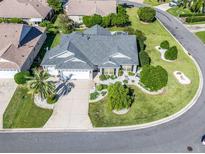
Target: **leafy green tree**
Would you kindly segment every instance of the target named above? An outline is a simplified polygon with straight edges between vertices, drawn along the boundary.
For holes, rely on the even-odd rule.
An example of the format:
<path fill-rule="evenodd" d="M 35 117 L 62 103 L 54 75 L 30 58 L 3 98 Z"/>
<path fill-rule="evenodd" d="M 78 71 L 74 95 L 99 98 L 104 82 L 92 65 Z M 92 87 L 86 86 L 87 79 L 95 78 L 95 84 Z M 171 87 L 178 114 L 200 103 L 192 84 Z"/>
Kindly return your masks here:
<path fill-rule="evenodd" d="M 108 89 L 108 102 L 111 109 L 112 110 L 119 110 L 123 109 L 128 108 L 130 107 L 134 99 L 133 92 L 132 90 L 125 85 L 122 85 L 121 82 L 116 82 L 116 83 L 109 86 Z"/>
<path fill-rule="evenodd" d="M 59 0 L 47 0 L 48 3 L 50 7 L 51 7 L 57 12 L 59 12 L 63 10 L 62 2 Z"/>
<path fill-rule="evenodd" d="M 70 19 L 67 15 L 63 14 L 60 14 L 58 18 L 58 27 L 61 32 L 66 34 L 72 32 L 75 27 L 75 25 L 74 21 Z"/>
<path fill-rule="evenodd" d="M 143 85 L 143 86 L 151 91 L 156 91 L 166 86 L 168 81 L 168 75 L 167 71 L 163 68 L 164 67 L 158 66 L 144 65 L 140 74 L 141 78 L 140 76 L 140 81 Z"/>
<path fill-rule="evenodd" d="M 148 54 L 147 52 L 143 51 L 142 50 L 139 54 L 140 64 L 142 66 L 146 65 L 150 65 L 151 59 Z"/>
<path fill-rule="evenodd" d="M 150 7 L 141 7 L 140 9 L 139 7 L 138 13 L 139 19 L 144 22 L 153 22 L 156 18 L 155 19 L 156 14 L 156 10 L 154 8 Z"/>
<path fill-rule="evenodd" d="M 30 94 L 34 95 L 37 94 L 43 99 L 47 99 L 49 96 L 54 95 L 55 91 L 55 86 L 54 82 L 47 80 L 51 77 L 50 76 L 47 72 L 42 70 L 43 69 L 34 69 L 33 72 L 33 76 L 29 77 L 29 80 L 27 82 L 27 86 Z"/>

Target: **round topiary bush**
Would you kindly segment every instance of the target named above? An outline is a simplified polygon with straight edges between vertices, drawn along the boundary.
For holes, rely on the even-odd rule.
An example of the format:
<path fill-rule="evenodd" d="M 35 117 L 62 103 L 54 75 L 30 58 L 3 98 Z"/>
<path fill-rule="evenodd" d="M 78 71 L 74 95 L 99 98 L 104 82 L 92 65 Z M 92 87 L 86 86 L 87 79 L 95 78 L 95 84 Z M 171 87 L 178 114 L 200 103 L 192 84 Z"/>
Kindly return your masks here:
<path fill-rule="evenodd" d="M 156 66 L 146 65 L 144 66 L 143 67 L 141 72 L 140 73 L 140 77 L 141 75 L 140 81 L 146 89 L 150 90 L 151 91 L 155 91 L 159 90 L 167 85 L 168 79 L 168 74 L 166 70 L 162 67 L 160 66 Z"/>
<path fill-rule="evenodd" d="M 156 17 L 155 19 L 156 14 L 156 10 L 150 7 L 141 7 L 140 9 L 139 7 L 138 13 L 139 19 L 144 22 L 151 22 L 155 21 Z"/>
<path fill-rule="evenodd" d="M 28 71 L 21 71 L 23 72 L 16 73 L 14 77 L 15 82 L 18 84 L 25 84 L 28 80 L 29 75 L 30 77 L 30 72 Z"/>
<path fill-rule="evenodd" d="M 161 41 L 160 47 L 163 49 L 169 49 L 170 46 L 168 41 L 166 40 L 162 42 Z"/>
<path fill-rule="evenodd" d="M 174 46 L 172 47 L 165 52 L 165 58 L 169 60 L 176 60 L 178 55 L 178 51 L 176 46 Z"/>

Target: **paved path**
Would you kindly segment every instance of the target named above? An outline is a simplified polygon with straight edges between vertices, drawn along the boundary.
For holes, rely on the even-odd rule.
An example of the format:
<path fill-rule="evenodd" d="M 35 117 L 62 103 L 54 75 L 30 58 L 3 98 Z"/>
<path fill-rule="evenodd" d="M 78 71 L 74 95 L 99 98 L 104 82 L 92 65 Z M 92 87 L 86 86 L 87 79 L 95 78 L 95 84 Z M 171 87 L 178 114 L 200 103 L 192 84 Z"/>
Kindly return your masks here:
<path fill-rule="evenodd" d="M 93 127 L 88 116 L 88 108 L 89 92 L 91 88 L 91 81 L 85 80 L 79 80 L 77 81 L 73 81 L 75 88 L 73 88 L 69 94 L 60 98 L 58 102 L 54 108 L 54 111 L 51 117 L 44 127 L 45 128 L 58 128 L 73 129 L 77 128 L 86 129 Z"/>
<path fill-rule="evenodd" d="M 190 110 L 180 117 L 165 124 L 150 128 L 140 130 L 121 132 L 99 133 L 88 132 L 82 133 L 42 133 L 0 134 L 0 152 L 187 152 L 187 146 L 192 146 L 194 152 L 205 152 L 205 146 L 202 146 L 200 142 L 201 137 L 205 132 L 205 90 L 203 87 L 203 92 L 195 105 Z M 205 45 L 200 41 L 179 22 L 173 17 L 165 12 L 158 10 L 157 16 L 165 25 L 170 31 L 184 46 L 193 56 L 198 62 L 202 72 L 205 76 Z M 134 3 L 137 7 L 138 4 Z"/>
<path fill-rule="evenodd" d="M 185 25 L 191 32 L 195 33 L 201 31 L 205 31 L 205 24 L 196 24 L 194 25 Z"/>
<path fill-rule="evenodd" d="M 164 3 L 166 4 L 162 4 L 155 7 L 155 8 L 159 9 L 163 11 L 166 11 L 171 8 L 169 5 L 169 3 Z"/>
<path fill-rule="evenodd" d="M 15 81 L 11 79 L 0 79 L 0 129 L 3 128 L 3 117 L 4 111 L 6 110 L 8 103 L 9 105 L 10 100 L 14 93 L 17 86 L 15 83 Z"/>

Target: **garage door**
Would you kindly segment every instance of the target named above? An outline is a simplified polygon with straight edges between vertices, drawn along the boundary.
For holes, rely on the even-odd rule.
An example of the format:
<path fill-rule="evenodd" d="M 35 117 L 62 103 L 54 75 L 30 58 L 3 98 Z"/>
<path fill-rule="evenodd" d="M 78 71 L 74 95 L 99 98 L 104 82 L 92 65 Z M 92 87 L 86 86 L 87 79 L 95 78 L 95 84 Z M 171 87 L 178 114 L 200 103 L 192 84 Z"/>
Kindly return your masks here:
<path fill-rule="evenodd" d="M 17 72 L 18 71 L 0 71 L 0 78 L 13 78 L 14 76 Z"/>
<path fill-rule="evenodd" d="M 69 77 L 71 77 L 71 79 L 90 79 L 90 71 L 63 71 L 63 75 Z"/>

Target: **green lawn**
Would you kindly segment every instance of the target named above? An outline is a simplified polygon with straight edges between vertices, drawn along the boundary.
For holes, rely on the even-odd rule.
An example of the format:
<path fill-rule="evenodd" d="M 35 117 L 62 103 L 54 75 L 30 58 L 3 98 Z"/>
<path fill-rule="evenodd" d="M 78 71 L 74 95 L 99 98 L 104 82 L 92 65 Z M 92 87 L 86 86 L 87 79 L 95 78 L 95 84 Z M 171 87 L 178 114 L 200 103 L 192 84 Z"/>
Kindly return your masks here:
<path fill-rule="evenodd" d="M 152 6 L 156 6 L 164 3 L 161 3 L 156 0 L 144 0 L 144 3 L 147 4 L 151 5 Z M 167 3 L 171 0 L 165 0 L 164 4 L 165 3 Z"/>
<path fill-rule="evenodd" d="M 33 103 L 33 99 L 32 96 L 27 94 L 27 89 L 19 87 L 18 87 L 13 96 L 4 114 L 3 119 L 3 128 L 36 128 L 43 127 L 52 114 L 53 111 L 51 110 L 42 109 L 38 107 Z"/>
<path fill-rule="evenodd" d="M 132 106 L 130 112 L 125 115 L 116 115 L 111 112 L 108 108 L 108 104 L 106 98 L 102 101 L 95 103 L 90 103 L 89 111 L 89 115 L 94 126 L 99 127 L 118 126 L 125 125 L 140 124 L 149 122 L 160 119 L 166 117 L 175 113 L 184 107 L 192 99 L 196 92 L 198 88 L 199 82 L 199 76 L 196 67 L 190 58 L 185 54 L 180 46 L 160 24 L 158 21 L 150 24 L 144 24 L 140 23 L 136 13 L 137 9 L 132 7 L 132 9 L 128 9 L 128 13 L 132 22 L 132 28 L 142 30 L 146 34 L 147 38 L 146 44 L 147 44 L 146 50 L 150 56 L 152 60 L 152 65 L 160 65 L 164 67 L 168 72 L 169 78 L 167 87 L 165 89 L 165 93 L 161 95 L 154 96 L 145 94 L 141 90 L 134 86 L 136 96 L 135 101 Z M 160 53 L 154 47 L 157 46 L 164 40 L 168 40 L 171 45 L 176 45 L 179 51 L 178 58 L 175 63 L 171 63 L 167 62 L 160 59 Z M 173 75 L 174 70 L 179 70 L 183 72 L 190 78 L 192 82 L 190 85 L 184 86 L 178 83 L 178 82 Z M 116 27 L 111 30 L 118 30 Z"/>
<path fill-rule="evenodd" d="M 201 38 L 201 41 L 205 43 L 205 31 L 202 31 L 194 33 L 197 35 L 200 40 Z"/>
<path fill-rule="evenodd" d="M 191 11 L 189 9 L 185 9 L 182 7 L 173 7 L 169 9 L 166 11 L 174 16 L 176 16 L 176 17 L 180 15 L 178 14 L 189 14 L 190 13 L 191 15 Z"/>
<path fill-rule="evenodd" d="M 42 61 L 44 56 L 46 52 L 47 47 L 48 49 L 52 48 L 56 46 L 60 43 L 61 34 L 57 34 L 49 33 L 47 34 L 47 38 L 39 52 L 32 65 L 31 68 L 34 68 L 40 66 L 41 62 Z"/>

